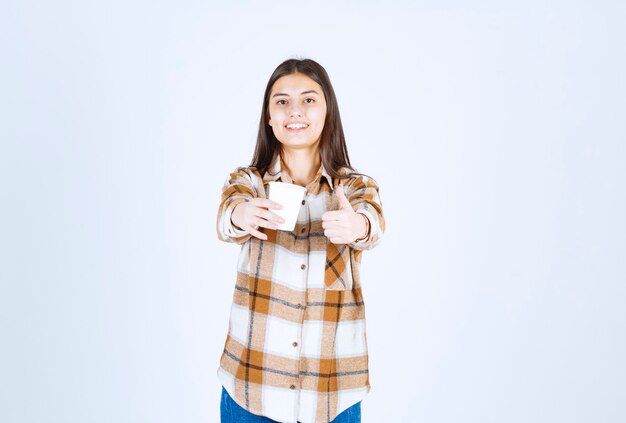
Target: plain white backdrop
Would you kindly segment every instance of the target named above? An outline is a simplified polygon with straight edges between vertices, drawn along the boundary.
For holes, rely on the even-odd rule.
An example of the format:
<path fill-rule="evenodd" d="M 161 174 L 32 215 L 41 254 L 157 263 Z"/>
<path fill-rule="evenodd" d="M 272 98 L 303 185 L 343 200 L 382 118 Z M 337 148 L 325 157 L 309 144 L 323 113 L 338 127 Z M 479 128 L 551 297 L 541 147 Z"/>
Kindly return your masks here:
<path fill-rule="evenodd" d="M 394 422 L 622 422 L 626 420 L 626 267 L 626 128 L 626 7 L 619 1 L 432 2 L 318 2 L 8 1 L 0 15 L 0 204 L 0 422 L 79 422 L 102 423 L 218 422 L 220 385 L 215 375 L 226 334 L 239 246 L 217 241 L 215 222 L 221 187 L 230 171 L 251 161 L 265 85 L 276 65 L 290 57 L 311 57 L 326 67 L 337 94 L 352 165 L 378 180 L 388 228 L 380 246 L 363 254 L 362 275 L 366 307 L 372 390 L 363 403 L 363 423 Z"/>

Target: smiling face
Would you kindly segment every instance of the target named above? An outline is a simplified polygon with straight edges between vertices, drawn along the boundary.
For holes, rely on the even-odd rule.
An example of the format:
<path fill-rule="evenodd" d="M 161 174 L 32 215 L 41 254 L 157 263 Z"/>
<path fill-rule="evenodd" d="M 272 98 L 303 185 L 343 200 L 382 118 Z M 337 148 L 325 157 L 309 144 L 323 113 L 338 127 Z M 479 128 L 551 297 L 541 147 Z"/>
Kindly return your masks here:
<path fill-rule="evenodd" d="M 273 84 L 269 99 L 269 124 L 272 128 L 274 134 L 285 149 L 296 149 L 318 147 L 326 115 L 326 103 L 322 87 L 309 77 L 300 73 L 294 73 L 280 78 Z"/>

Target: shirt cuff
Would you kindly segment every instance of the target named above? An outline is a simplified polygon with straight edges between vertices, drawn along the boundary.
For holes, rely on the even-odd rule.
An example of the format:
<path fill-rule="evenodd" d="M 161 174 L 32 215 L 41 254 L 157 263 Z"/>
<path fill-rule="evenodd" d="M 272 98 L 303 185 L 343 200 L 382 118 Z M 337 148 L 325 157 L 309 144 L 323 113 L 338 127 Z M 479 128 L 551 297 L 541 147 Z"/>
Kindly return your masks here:
<path fill-rule="evenodd" d="M 236 228 L 234 224 L 232 223 L 231 219 L 232 213 L 237 205 L 241 203 L 246 201 L 244 198 L 240 200 L 236 200 L 225 210 L 223 218 L 224 218 L 223 223 L 224 223 L 223 230 L 226 235 L 230 237 L 236 238 L 248 234 L 248 232 L 244 230 Z"/>

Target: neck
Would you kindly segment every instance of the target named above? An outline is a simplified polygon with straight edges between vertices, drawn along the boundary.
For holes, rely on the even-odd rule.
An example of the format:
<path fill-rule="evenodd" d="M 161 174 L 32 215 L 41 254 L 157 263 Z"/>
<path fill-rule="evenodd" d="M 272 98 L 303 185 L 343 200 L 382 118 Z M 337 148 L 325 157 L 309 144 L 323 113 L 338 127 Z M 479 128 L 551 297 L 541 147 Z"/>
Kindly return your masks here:
<path fill-rule="evenodd" d="M 319 148 L 316 148 L 308 150 L 289 150 L 283 148 L 282 157 L 287 171 L 295 184 L 302 186 L 308 185 L 316 175 L 321 163 Z"/>

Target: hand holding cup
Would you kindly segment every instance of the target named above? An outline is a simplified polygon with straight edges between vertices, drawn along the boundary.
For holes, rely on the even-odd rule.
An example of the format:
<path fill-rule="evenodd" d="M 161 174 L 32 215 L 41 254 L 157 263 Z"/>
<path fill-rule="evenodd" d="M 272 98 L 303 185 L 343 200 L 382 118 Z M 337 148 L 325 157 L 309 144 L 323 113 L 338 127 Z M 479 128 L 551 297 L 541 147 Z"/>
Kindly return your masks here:
<path fill-rule="evenodd" d="M 280 224 L 284 223 L 284 219 L 269 209 L 282 209 L 282 207 L 278 202 L 263 198 L 254 198 L 249 201 L 238 204 L 233 211 L 231 215 L 231 222 L 238 227 L 255 237 L 264 240 L 268 240 L 267 235 L 257 230 L 258 227 L 264 227 L 270 229 L 276 230 Z"/>

